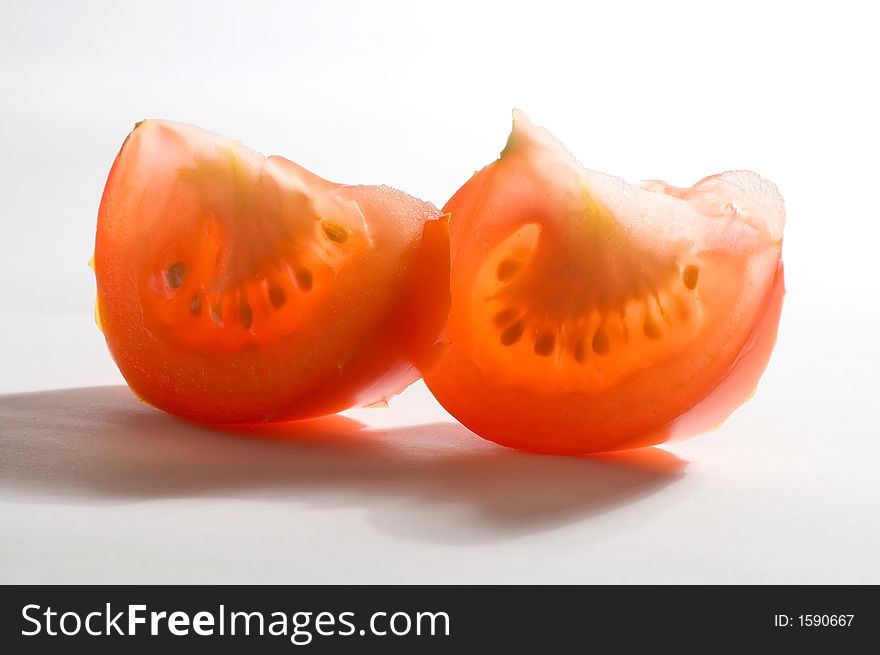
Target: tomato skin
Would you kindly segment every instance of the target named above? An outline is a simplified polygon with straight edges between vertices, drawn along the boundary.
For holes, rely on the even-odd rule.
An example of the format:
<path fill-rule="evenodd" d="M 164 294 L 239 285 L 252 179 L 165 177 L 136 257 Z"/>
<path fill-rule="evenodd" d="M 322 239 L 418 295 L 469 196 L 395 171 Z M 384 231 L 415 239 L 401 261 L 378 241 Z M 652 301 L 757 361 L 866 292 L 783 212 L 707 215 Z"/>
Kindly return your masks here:
<path fill-rule="evenodd" d="M 99 209 L 94 259 L 100 324 L 109 349 L 130 387 L 143 401 L 175 415 L 201 423 L 249 423 L 317 416 L 388 399 L 421 376 L 414 365 L 430 351 L 445 320 L 446 307 L 437 298 L 449 284 L 442 271 L 426 270 L 422 263 L 449 257 L 446 225 L 436 207 L 388 187 L 345 186 L 327 181 L 278 156 L 268 159 L 199 129 L 152 119 L 139 124 L 126 140 L 111 169 Z M 184 218 L 170 209 L 158 218 L 148 212 L 152 197 L 160 197 L 178 169 L 192 160 L 192 153 L 219 146 L 233 149 L 245 168 L 272 165 L 273 174 L 296 181 L 315 202 L 332 202 L 358 208 L 369 231 L 369 245 L 355 251 L 333 273 L 320 297 L 304 310 L 295 329 L 267 340 L 213 349 L 190 348 L 172 332 L 164 335 L 149 326 L 150 309 L 144 296 L 143 271 L 154 265 L 150 244 L 167 232 L 171 239 Z M 413 286 L 416 279 L 422 280 L 422 289 Z"/>
<path fill-rule="evenodd" d="M 661 444 L 714 428 L 751 396 L 773 350 L 785 288 L 781 256 L 782 202 L 773 185 L 748 172 L 732 172 L 704 179 L 691 189 L 677 189 L 660 182 L 644 183 L 640 188 L 583 168 L 547 133 L 515 115 L 514 133 L 498 161 L 479 171 L 448 202 L 442 211 L 450 213 L 451 310 L 436 364 L 425 376 L 426 384 L 444 408 L 479 436 L 500 444 L 539 453 L 581 455 Z M 618 237 L 619 213 L 656 204 L 664 212 L 674 212 L 656 223 L 664 228 L 660 236 L 638 230 L 642 216 L 628 217 L 632 238 L 665 264 L 666 252 L 700 261 L 698 290 L 695 278 L 684 282 L 701 316 L 667 352 L 659 351 L 667 336 L 641 339 L 656 348 L 638 363 L 639 344 L 632 346 L 630 368 L 613 375 L 613 370 L 601 370 L 579 387 L 576 374 L 557 375 L 551 362 L 541 368 L 529 359 L 547 363 L 556 358 L 557 366 L 574 368 L 570 343 L 567 350 L 558 345 L 567 336 L 566 328 L 556 333 L 557 352 L 549 357 L 538 339 L 541 328 L 520 328 L 508 338 L 479 313 L 480 304 L 492 302 L 500 293 L 497 288 L 480 290 L 481 276 L 494 251 L 519 233 L 522 225 L 535 224 L 541 229 L 524 285 L 537 315 L 565 315 L 567 298 L 582 298 L 587 289 L 578 258 L 581 251 L 588 262 L 613 263 L 614 269 L 603 279 L 601 270 L 591 270 L 595 274 L 595 297 L 604 301 L 625 287 L 626 265 L 641 266 L 642 280 L 654 270 L 632 256 L 629 241 Z M 590 354 L 594 361 L 608 362 L 608 345 L 594 337 Z M 587 216 L 596 224 L 588 227 L 587 236 L 578 235 L 580 225 L 569 217 Z M 610 208 L 584 213 L 582 202 Z M 683 283 L 676 277 L 672 283 L 664 278 L 659 287 L 661 297 L 668 285 Z M 529 347 L 514 350 L 531 337 L 535 355 Z M 669 333 L 676 335 L 675 318 Z M 623 338 L 614 347 L 625 349 Z"/>

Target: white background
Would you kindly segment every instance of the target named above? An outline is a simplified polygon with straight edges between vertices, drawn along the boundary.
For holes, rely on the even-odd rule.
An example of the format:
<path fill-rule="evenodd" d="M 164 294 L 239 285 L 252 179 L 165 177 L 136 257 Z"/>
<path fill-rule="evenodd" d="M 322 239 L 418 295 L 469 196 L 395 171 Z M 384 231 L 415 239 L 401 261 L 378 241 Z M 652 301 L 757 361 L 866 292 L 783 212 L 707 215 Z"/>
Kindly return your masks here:
<path fill-rule="evenodd" d="M 877 20 L 860 3 L 412 2 L 0 2 L 0 582 L 880 582 L 878 369 L 880 193 Z M 777 350 L 755 398 L 715 433 L 647 454 L 590 460 L 530 456 L 486 444 L 450 420 L 419 383 L 393 401 L 390 409 L 350 411 L 367 429 L 333 417 L 336 439 L 317 439 L 304 424 L 271 441 L 193 429 L 136 402 L 125 387 L 92 321 L 93 279 L 89 268 L 99 198 L 112 160 L 134 121 L 151 116 L 195 123 L 263 151 L 287 156 L 325 177 L 347 183 L 387 183 L 439 205 L 503 147 L 514 105 L 557 134 L 587 166 L 633 179 L 661 178 L 683 186 L 722 169 L 753 168 L 780 185 L 789 209 L 784 251 L 788 292 Z"/>

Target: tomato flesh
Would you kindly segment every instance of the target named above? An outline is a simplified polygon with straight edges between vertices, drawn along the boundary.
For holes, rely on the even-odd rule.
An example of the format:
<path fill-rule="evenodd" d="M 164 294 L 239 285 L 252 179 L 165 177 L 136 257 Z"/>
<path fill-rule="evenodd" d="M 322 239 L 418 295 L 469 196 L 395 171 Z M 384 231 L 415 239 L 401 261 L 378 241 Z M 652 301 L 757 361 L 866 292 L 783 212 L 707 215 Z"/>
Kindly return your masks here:
<path fill-rule="evenodd" d="M 784 288 L 781 251 L 784 210 L 775 186 L 753 173 L 739 170 L 707 178 L 686 190 L 655 181 L 632 185 L 618 178 L 583 168 L 548 132 L 531 124 L 523 114 L 515 112 L 513 132 L 500 158 L 473 176 L 443 208 L 450 213 L 451 309 L 436 367 L 425 376 L 428 386 L 445 408 L 477 434 L 502 444 L 533 451 L 578 454 L 651 445 L 716 426 L 751 394 L 766 364 L 774 342 Z"/>
<path fill-rule="evenodd" d="M 386 399 L 420 377 L 413 363 L 430 350 L 446 314 L 442 303 L 432 301 L 430 288 L 446 290 L 444 274 L 429 275 L 421 264 L 447 252 L 446 224 L 435 207 L 388 187 L 347 186 L 330 182 L 281 157 L 267 157 L 196 127 L 150 119 L 138 124 L 123 146 L 111 170 L 100 206 L 94 258 L 100 323 L 111 352 L 132 389 L 147 402 L 179 416 L 203 422 L 252 422 L 313 416 Z M 430 290 L 414 288 L 416 278 Z"/>

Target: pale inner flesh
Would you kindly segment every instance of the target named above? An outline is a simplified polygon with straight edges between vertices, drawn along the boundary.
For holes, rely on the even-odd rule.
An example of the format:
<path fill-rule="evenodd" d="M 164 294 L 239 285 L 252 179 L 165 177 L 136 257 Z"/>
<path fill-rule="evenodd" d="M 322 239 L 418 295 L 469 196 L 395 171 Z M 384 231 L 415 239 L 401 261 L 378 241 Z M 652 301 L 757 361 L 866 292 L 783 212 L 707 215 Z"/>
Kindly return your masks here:
<path fill-rule="evenodd" d="M 150 267 L 142 275 L 140 286 L 147 327 L 169 344 L 192 350 L 223 352 L 267 343 L 293 332 L 310 306 L 319 301 L 346 260 L 370 245 L 370 241 L 363 218 L 356 204 L 338 199 L 331 190 L 313 189 L 279 158 L 262 158 L 248 151 L 240 154 L 237 144 L 227 141 L 199 152 L 191 163 L 175 171 L 165 202 L 155 203 L 151 223 L 159 227 L 148 246 Z"/>
<path fill-rule="evenodd" d="M 515 386 L 520 382 L 534 387 L 535 381 L 549 390 L 599 391 L 637 371 L 675 356 L 698 336 L 704 320 L 700 296 L 700 256 L 683 248 L 671 255 L 643 251 L 620 230 L 609 213 L 599 217 L 591 217 L 583 230 L 563 243 L 538 222 L 525 222 L 491 251 L 481 264 L 472 288 L 467 311 L 473 323 L 483 326 L 473 346 L 475 360 Z"/>

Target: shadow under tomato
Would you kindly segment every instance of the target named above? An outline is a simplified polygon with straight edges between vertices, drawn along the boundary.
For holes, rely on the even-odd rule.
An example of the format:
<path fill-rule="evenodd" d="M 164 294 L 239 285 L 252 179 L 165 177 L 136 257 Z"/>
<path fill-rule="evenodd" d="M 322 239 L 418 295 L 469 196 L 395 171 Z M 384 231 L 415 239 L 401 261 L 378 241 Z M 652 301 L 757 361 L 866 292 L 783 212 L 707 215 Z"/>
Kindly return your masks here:
<path fill-rule="evenodd" d="M 186 423 L 139 403 L 124 386 L 70 389 L 0 396 L 0 486 L 12 487 L 38 497 L 59 496 L 67 502 L 115 502 L 175 498 L 246 498 L 319 507 L 363 506 L 376 527 L 408 538 L 451 541 L 526 534 L 577 521 L 647 496 L 682 477 L 686 463 L 669 452 L 654 448 L 589 458 L 539 456 L 513 451 L 479 439 L 457 423 L 438 423 L 376 430 L 340 415 L 291 423 L 215 430 Z"/>

